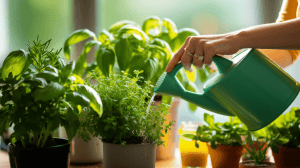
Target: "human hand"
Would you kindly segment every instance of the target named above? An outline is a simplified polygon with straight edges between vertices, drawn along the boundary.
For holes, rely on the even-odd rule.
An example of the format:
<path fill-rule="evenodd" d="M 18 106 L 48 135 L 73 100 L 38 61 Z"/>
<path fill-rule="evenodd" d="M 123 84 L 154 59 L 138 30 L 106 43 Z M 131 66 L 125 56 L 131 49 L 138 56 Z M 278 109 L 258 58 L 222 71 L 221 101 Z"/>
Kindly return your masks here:
<path fill-rule="evenodd" d="M 197 69 L 202 69 L 203 65 L 204 64 L 208 66 L 212 63 L 212 57 L 217 54 L 222 55 L 231 55 L 236 53 L 240 48 L 239 43 L 233 34 L 224 34 L 220 35 L 210 35 L 196 36 L 192 36 L 188 37 L 183 45 L 177 52 L 170 61 L 165 70 L 165 71 L 170 73 L 180 60 L 182 64 L 187 71 L 191 71 L 191 61 Z"/>

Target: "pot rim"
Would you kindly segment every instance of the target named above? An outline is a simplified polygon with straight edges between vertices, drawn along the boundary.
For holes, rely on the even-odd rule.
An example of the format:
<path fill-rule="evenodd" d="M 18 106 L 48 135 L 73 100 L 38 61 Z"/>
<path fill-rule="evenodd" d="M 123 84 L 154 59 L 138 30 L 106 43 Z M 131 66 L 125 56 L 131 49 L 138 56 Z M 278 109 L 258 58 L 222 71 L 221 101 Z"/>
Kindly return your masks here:
<path fill-rule="evenodd" d="M 243 161 L 239 163 L 241 165 L 245 163 L 252 162 L 254 162 L 254 160 L 246 160 L 248 161 Z M 275 165 L 275 163 L 271 162 L 265 162 L 265 160 L 262 164 Z M 258 165 L 256 166 L 261 166 L 259 165 Z"/>
<path fill-rule="evenodd" d="M 225 146 L 238 147 L 245 147 L 242 145 L 229 145 L 217 144 L 217 146 Z M 207 142 L 208 145 L 211 146 L 211 144 Z"/>
<path fill-rule="evenodd" d="M 125 146 L 123 147 L 130 146 L 140 146 L 138 145 L 142 146 L 156 144 L 156 142 L 152 142 L 154 143 L 149 143 L 135 144 L 125 144 Z M 111 143 L 103 142 L 103 144 L 107 144 L 117 146 L 122 146 L 124 145 Z"/>
<path fill-rule="evenodd" d="M 68 143 L 68 139 L 64 138 L 57 137 L 53 137 L 54 140 L 58 139 L 63 140 L 64 140 L 67 142 L 64 144 L 52 146 L 48 146 L 41 148 L 32 148 L 20 146 L 16 146 L 15 144 L 11 144 L 11 141 L 8 145 L 8 147 L 11 148 L 16 148 L 23 149 L 21 148 L 26 149 L 32 149 L 36 150 L 43 149 L 55 148 L 62 147 L 72 144 L 70 143 L 72 142 Z M 19 142 L 18 140 L 17 142 Z"/>

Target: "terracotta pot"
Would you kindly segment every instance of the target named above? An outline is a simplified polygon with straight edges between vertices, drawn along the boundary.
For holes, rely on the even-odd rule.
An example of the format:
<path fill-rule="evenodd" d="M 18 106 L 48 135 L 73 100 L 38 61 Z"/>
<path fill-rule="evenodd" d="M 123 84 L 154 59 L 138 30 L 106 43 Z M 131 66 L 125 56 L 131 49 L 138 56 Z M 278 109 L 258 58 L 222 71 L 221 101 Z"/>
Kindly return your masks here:
<path fill-rule="evenodd" d="M 299 148 L 281 147 L 280 145 L 279 150 L 279 151 L 276 155 L 272 150 L 272 152 L 274 159 L 276 167 L 277 168 L 300 168 L 300 150 Z"/>
<path fill-rule="evenodd" d="M 275 168 L 275 163 L 268 162 L 264 162 L 260 165 L 255 166 L 255 165 L 254 161 L 250 161 L 252 160 L 248 161 L 242 162 L 239 164 L 241 166 L 238 168 Z"/>
<path fill-rule="evenodd" d="M 207 145 L 211 159 L 211 163 L 213 168 L 239 168 L 239 165 L 240 159 L 242 155 L 243 149 L 245 147 L 241 146 L 237 146 L 223 145 L 217 145 L 217 147 L 216 149 L 212 149 L 210 144 L 207 144 Z"/>
<path fill-rule="evenodd" d="M 156 155 L 155 152 L 156 143 L 136 144 L 129 144 L 124 146 L 119 144 L 115 144 L 103 142 L 103 164 L 105 168 L 155 168 Z"/>
<path fill-rule="evenodd" d="M 163 160 L 170 159 L 175 157 L 175 152 L 177 141 L 177 121 L 178 111 L 181 99 L 177 98 L 174 98 L 170 107 L 168 116 L 166 117 L 167 119 L 165 123 L 166 124 L 170 122 L 171 121 L 175 121 L 173 126 L 169 127 L 171 128 L 166 135 L 163 131 L 164 136 L 162 139 L 164 142 L 165 146 L 161 145 L 156 147 L 156 160 Z"/>
<path fill-rule="evenodd" d="M 258 142 L 254 142 L 254 145 L 257 152 L 259 148 L 258 147 Z M 248 150 L 251 149 L 250 144 L 247 144 L 245 145 Z M 261 151 L 262 151 L 267 147 L 267 143 L 265 143 L 266 144 L 262 147 Z M 244 147 L 243 152 L 243 153 L 247 153 L 247 151 Z M 264 142 L 260 142 L 259 144 L 261 147 L 264 143 Z M 268 148 L 266 151 L 267 154 L 268 150 Z"/>

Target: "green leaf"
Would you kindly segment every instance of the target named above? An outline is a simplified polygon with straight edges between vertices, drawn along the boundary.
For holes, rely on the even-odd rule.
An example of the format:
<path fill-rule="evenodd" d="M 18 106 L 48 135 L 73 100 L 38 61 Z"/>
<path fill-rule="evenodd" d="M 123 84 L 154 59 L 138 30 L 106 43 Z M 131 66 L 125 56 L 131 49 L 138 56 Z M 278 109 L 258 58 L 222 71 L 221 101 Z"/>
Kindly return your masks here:
<path fill-rule="evenodd" d="M 58 70 L 54 67 L 50 65 L 47 65 L 45 69 L 47 71 L 53 72 L 57 74 L 58 74 Z"/>
<path fill-rule="evenodd" d="M 88 107 L 90 106 L 90 100 L 84 96 L 76 92 L 67 92 L 66 95 L 66 99 L 68 102 L 72 102 L 74 104 L 78 105 L 82 105 Z"/>
<path fill-rule="evenodd" d="M 129 43 L 128 42 L 125 38 L 120 38 L 116 43 L 115 48 L 115 52 L 117 59 L 118 64 L 121 71 L 126 71 L 126 70 L 129 66 L 132 59 L 133 50 L 129 47 Z"/>
<path fill-rule="evenodd" d="M 46 101 L 59 97 L 63 95 L 65 91 L 63 86 L 56 82 L 53 82 L 47 85 L 43 88 L 39 88 L 37 89 L 32 93 L 35 101 Z"/>
<path fill-rule="evenodd" d="M 158 65 L 158 59 L 154 57 L 150 58 L 145 58 L 145 57 L 141 55 L 138 55 L 134 56 L 130 64 L 129 69 L 129 73 L 133 75 L 134 75 L 134 70 L 144 71 L 141 74 L 143 77 L 145 81 L 147 81 L 151 79 L 156 72 Z"/>
<path fill-rule="evenodd" d="M 87 39 L 91 37 L 94 38 L 95 41 L 97 41 L 96 35 L 94 33 L 87 29 L 81 29 L 74 31 L 66 40 L 64 44 L 64 53 L 67 59 L 70 60 L 70 46 L 74 44 L 78 43 Z"/>
<path fill-rule="evenodd" d="M 86 97 L 90 100 L 90 107 L 92 107 L 94 111 L 96 111 L 101 118 L 103 110 L 102 107 L 102 102 L 98 93 L 92 88 L 86 85 L 78 84 L 71 86 L 71 89 Z"/>
<path fill-rule="evenodd" d="M 155 16 L 151 16 L 145 20 L 142 27 L 142 30 L 147 34 L 154 36 L 158 35 L 160 32 L 160 27 L 161 21 L 159 17 Z"/>
<path fill-rule="evenodd" d="M 75 74 L 79 76 L 83 76 L 84 70 L 87 66 L 87 55 L 93 46 L 97 45 L 95 44 L 101 45 L 101 43 L 99 41 L 91 40 L 86 43 L 85 44 L 82 52 L 77 61 L 74 69 L 73 74 Z"/>
<path fill-rule="evenodd" d="M 168 33 L 168 34 L 170 38 L 170 40 L 174 39 L 177 35 L 178 33 L 176 25 L 173 21 L 167 18 L 165 18 L 164 20 L 163 18 L 162 25 L 167 29 Z"/>
<path fill-rule="evenodd" d="M 171 40 L 170 45 L 171 48 L 173 52 L 177 52 L 184 43 L 186 41 L 187 37 L 192 36 L 199 36 L 200 34 L 195 29 L 187 28 L 182 28 L 184 29 L 180 29 L 177 36 L 173 39 Z"/>
<path fill-rule="evenodd" d="M 65 125 L 66 132 L 68 137 L 68 141 L 71 142 L 74 136 L 75 136 L 80 125 L 80 123 L 78 117 L 78 113 L 74 112 L 78 110 L 75 110 L 75 111 L 70 108 L 69 108 L 66 115 L 66 118 L 65 118 L 68 124 Z"/>
<path fill-rule="evenodd" d="M 109 33 L 107 30 L 103 29 L 100 33 L 98 37 L 98 39 L 101 43 L 105 45 L 109 45 L 114 39 L 113 34 Z"/>
<path fill-rule="evenodd" d="M 295 112 L 296 111 L 292 110 L 291 111 L 285 114 L 284 118 L 287 123 L 291 123 L 295 118 Z"/>
<path fill-rule="evenodd" d="M 115 54 L 113 50 L 106 47 L 100 47 L 97 53 L 97 57 L 96 58 L 97 64 L 102 73 L 106 76 L 107 76 L 111 73 L 114 68 L 115 60 Z"/>
<path fill-rule="evenodd" d="M 1 72 L 2 72 L 1 76 L 3 80 L 7 80 L 5 79 L 8 78 L 9 74 L 12 73 L 12 78 L 18 77 L 16 78 L 19 79 L 22 74 L 26 71 L 29 66 L 31 61 L 27 54 L 26 54 L 24 50 L 20 49 L 21 50 L 17 50 L 10 53 L 9 54 L 5 59 L 3 63 Z"/>
<path fill-rule="evenodd" d="M 127 25 L 131 25 L 139 28 L 140 26 L 135 22 L 128 20 L 124 20 L 117 22 L 110 26 L 112 27 L 109 28 L 109 32 L 115 35 L 117 35 L 119 30 L 124 26 Z"/>
<path fill-rule="evenodd" d="M 195 135 L 191 134 L 183 134 L 183 138 L 184 137 L 191 140 L 195 140 Z"/>
<path fill-rule="evenodd" d="M 31 79 L 25 80 L 24 79 L 24 83 L 29 83 L 33 86 L 41 86 L 39 87 L 43 88 L 48 84 L 46 80 L 43 78 L 37 78 L 39 77 Z"/>
<path fill-rule="evenodd" d="M 204 119 L 206 123 L 210 126 L 212 126 L 214 123 L 214 119 L 213 115 L 210 115 L 206 113 L 204 113 Z"/>
<path fill-rule="evenodd" d="M 62 70 L 60 78 L 61 78 L 61 82 L 64 83 L 65 83 L 66 79 L 67 80 L 74 69 L 75 67 L 75 63 L 76 62 L 72 61 L 67 64 L 66 65 Z"/>
<path fill-rule="evenodd" d="M 125 34 L 137 34 L 141 36 L 144 42 L 150 41 L 149 40 L 149 38 L 147 34 L 140 29 L 136 27 L 130 25 L 126 25 L 122 27 L 118 32 L 118 38 L 124 37 L 122 36 Z"/>
<path fill-rule="evenodd" d="M 212 149 L 216 149 L 217 147 L 216 143 L 214 142 L 216 141 L 211 141 L 211 147 Z"/>
<path fill-rule="evenodd" d="M 36 75 L 37 78 L 42 78 L 48 81 L 57 82 L 59 81 L 59 77 L 57 73 L 49 71 L 44 70 L 44 71 L 41 72 Z"/>

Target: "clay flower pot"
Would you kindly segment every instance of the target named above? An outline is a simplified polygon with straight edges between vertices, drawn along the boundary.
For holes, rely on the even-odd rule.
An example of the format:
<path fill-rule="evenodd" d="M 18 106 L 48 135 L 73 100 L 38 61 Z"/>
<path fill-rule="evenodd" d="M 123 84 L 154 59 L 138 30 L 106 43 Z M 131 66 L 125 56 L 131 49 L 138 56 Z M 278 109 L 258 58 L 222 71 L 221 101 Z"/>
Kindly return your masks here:
<path fill-rule="evenodd" d="M 216 149 L 212 149 L 210 144 L 207 144 L 207 145 L 211 159 L 212 167 L 215 168 L 239 168 L 239 165 L 240 159 L 242 155 L 244 147 L 243 146 L 239 146 L 221 145 L 217 145 L 217 147 Z"/>
<path fill-rule="evenodd" d="M 277 168 L 300 168 L 300 150 L 299 148 L 281 147 L 280 145 L 279 150 L 279 151 L 276 155 L 272 150 L 272 152 L 274 159 L 276 167 Z"/>
<path fill-rule="evenodd" d="M 239 164 L 241 166 L 238 168 L 275 168 L 275 163 L 267 162 L 263 162 L 262 164 L 255 166 L 255 164 L 253 160 L 249 160 L 251 161 L 244 161 Z"/>

